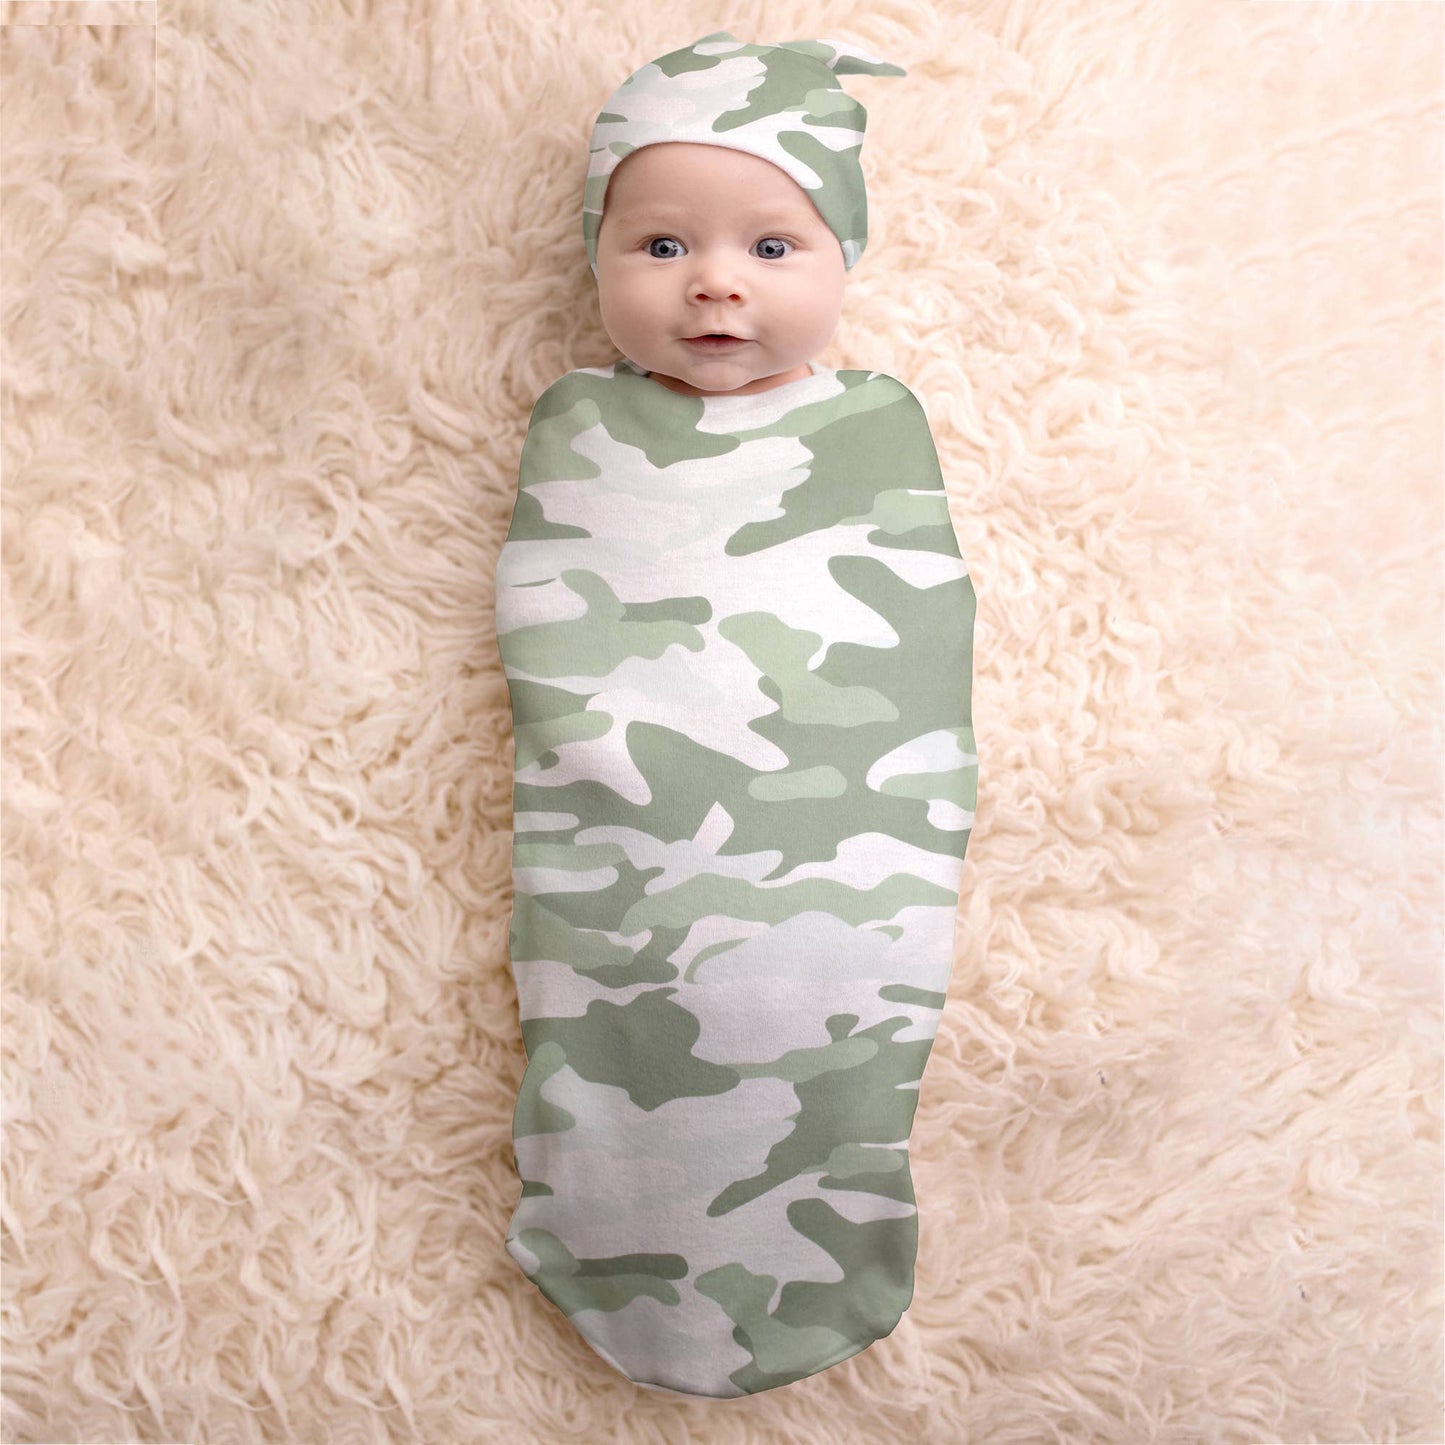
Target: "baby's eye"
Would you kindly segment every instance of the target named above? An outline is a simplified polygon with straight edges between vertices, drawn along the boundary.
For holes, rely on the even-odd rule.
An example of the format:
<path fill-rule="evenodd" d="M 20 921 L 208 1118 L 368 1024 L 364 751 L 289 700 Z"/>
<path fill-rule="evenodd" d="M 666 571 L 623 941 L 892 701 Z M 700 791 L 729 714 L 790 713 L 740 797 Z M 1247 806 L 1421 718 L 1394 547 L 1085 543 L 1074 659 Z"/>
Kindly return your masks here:
<path fill-rule="evenodd" d="M 677 239 L 669 236 L 659 236 L 650 239 L 646 244 L 647 253 L 655 259 L 675 259 L 674 255 L 660 255 L 652 249 L 656 244 L 663 243 L 681 247 Z M 793 247 L 793 243 L 779 236 L 769 236 L 763 238 L 756 244 L 760 247 Z M 761 254 L 761 258 L 770 260 L 783 259 L 787 252 L 777 252 L 770 250 Z"/>
<path fill-rule="evenodd" d="M 758 246 L 781 246 L 792 247 L 792 243 L 780 237 L 770 236 L 759 241 Z M 783 259 L 783 254 L 763 253 L 762 259 Z"/>

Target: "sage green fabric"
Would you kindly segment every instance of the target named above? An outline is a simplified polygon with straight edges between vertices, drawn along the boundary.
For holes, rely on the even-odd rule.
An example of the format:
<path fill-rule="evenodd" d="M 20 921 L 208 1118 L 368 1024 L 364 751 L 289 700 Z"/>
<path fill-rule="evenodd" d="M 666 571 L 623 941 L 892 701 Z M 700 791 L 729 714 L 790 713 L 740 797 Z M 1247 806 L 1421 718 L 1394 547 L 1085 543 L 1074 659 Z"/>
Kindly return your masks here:
<path fill-rule="evenodd" d="M 513 1116 L 514 1159 L 523 1189 L 506 1234 L 506 1250 L 603 1358 L 636 1383 L 677 1393 L 730 1398 L 792 1383 L 849 1357 L 891 1331 L 911 1300 L 918 1223 L 907 1149 L 919 1088 L 948 988 L 961 869 L 976 806 L 977 761 L 971 715 L 974 590 L 958 548 L 927 417 L 907 386 L 882 373 L 812 367 L 810 377 L 747 396 L 684 397 L 626 360 L 565 374 L 536 401 L 522 453 L 518 494 L 496 573 L 496 621 L 515 735 L 512 964 L 528 1061 Z"/>
<path fill-rule="evenodd" d="M 704 143 L 756 154 L 780 167 L 807 192 L 821 217 L 839 239 L 846 269 L 851 270 L 867 246 L 866 190 L 860 163 L 867 113 L 865 107 L 841 88 L 834 76 L 849 73 L 902 77 L 907 72 L 840 40 L 801 40 L 768 45 L 745 44 L 725 31 L 713 33 L 646 64 L 627 78 L 608 100 L 592 128 L 582 214 L 583 236 L 592 273 L 597 276 L 597 241 L 609 177 L 626 156 L 647 145 L 668 142 Z"/>

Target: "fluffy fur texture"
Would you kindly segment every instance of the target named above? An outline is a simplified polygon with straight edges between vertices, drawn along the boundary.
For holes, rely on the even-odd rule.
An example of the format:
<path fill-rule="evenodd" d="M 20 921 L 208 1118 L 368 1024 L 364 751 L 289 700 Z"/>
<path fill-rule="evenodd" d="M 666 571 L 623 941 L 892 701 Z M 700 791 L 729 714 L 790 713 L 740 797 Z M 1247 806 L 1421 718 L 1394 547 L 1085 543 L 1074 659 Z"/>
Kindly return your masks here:
<path fill-rule="evenodd" d="M 247 5 L 146 5 L 3 6 L 4 678 L 4 1439 L 16 1441 L 1193 1441 L 1441 1439 L 1441 11 L 1432 5 L 845 2 L 702 11 L 661 0 L 621 10 L 550 3 Z M 907 80 L 851 82 L 869 108 L 870 242 L 825 364 L 886 369 L 925 400 L 979 599 L 974 707 L 981 789 L 960 904 L 966 926 L 912 1138 L 921 1232 L 916 1299 L 894 1334 L 828 1373 L 739 1403 L 669 1400 L 619 1380 L 503 1252 L 515 1187 L 508 1128 L 523 1057 L 507 954 L 511 748 L 490 596 L 530 404 L 563 371 L 612 361 L 576 224 L 587 134 L 599 101 L 639 62 L 712 27 L 767 39 L 840 34 L 907 67 Z"/>

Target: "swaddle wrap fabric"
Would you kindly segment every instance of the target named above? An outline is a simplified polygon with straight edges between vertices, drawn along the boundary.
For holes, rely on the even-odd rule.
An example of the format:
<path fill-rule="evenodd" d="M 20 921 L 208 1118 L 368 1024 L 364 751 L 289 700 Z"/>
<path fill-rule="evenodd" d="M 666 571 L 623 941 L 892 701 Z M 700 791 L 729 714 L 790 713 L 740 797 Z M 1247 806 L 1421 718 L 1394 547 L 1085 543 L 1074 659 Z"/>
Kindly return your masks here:
<path fill-rule="evenodd" d="M 918 1223 L 907 1150 L 918 1090 L 948 988 L 960 875 L 976 805 L 977 759 L 971 722 L 973 588 L 956 542 L 929 424 L 913 393 L 887 374 L 810 366 L 812 375 L 760 393 L 690 397 L 668 389 L 626 359 L 565 374 L 536 401 L 521 458 L 518 495 L 495 577 L 497 629 L 513 714 L 515 743 L 512 963 L 528 1060 L 513 1118 L 514 1158 L 524 1189 L 506 1234 L 507 1251 L 604 1359 L 637 1384 L 682 1394 L 732 1398 L 792 1383 L 842 1361 L 891 1331 L 911 1300 Z"/>

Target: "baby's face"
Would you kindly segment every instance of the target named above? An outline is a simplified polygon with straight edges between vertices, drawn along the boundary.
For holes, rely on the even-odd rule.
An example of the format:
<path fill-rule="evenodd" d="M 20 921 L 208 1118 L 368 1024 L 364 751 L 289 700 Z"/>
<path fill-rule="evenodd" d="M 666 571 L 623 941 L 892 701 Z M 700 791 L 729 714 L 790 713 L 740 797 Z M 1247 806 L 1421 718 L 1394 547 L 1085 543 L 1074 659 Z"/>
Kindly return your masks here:
<path fill-rule="evenodd" d="M 697 142 L 649 144 L 627 156 L 610 177 L 597 244 L 599 299 L 603 325 L 618 348 L 662 384 L 687 395 L 744 394 L 763 391 L 810 374 L 807 364 L 830 341 L 840 316 L 846 273 L 840 245 L 805 193 L 784 171 L 758 156 Z M 687 338 L 721 331 L 744 339 L 742 344 L 718 350 L 692 344 Z"/>

